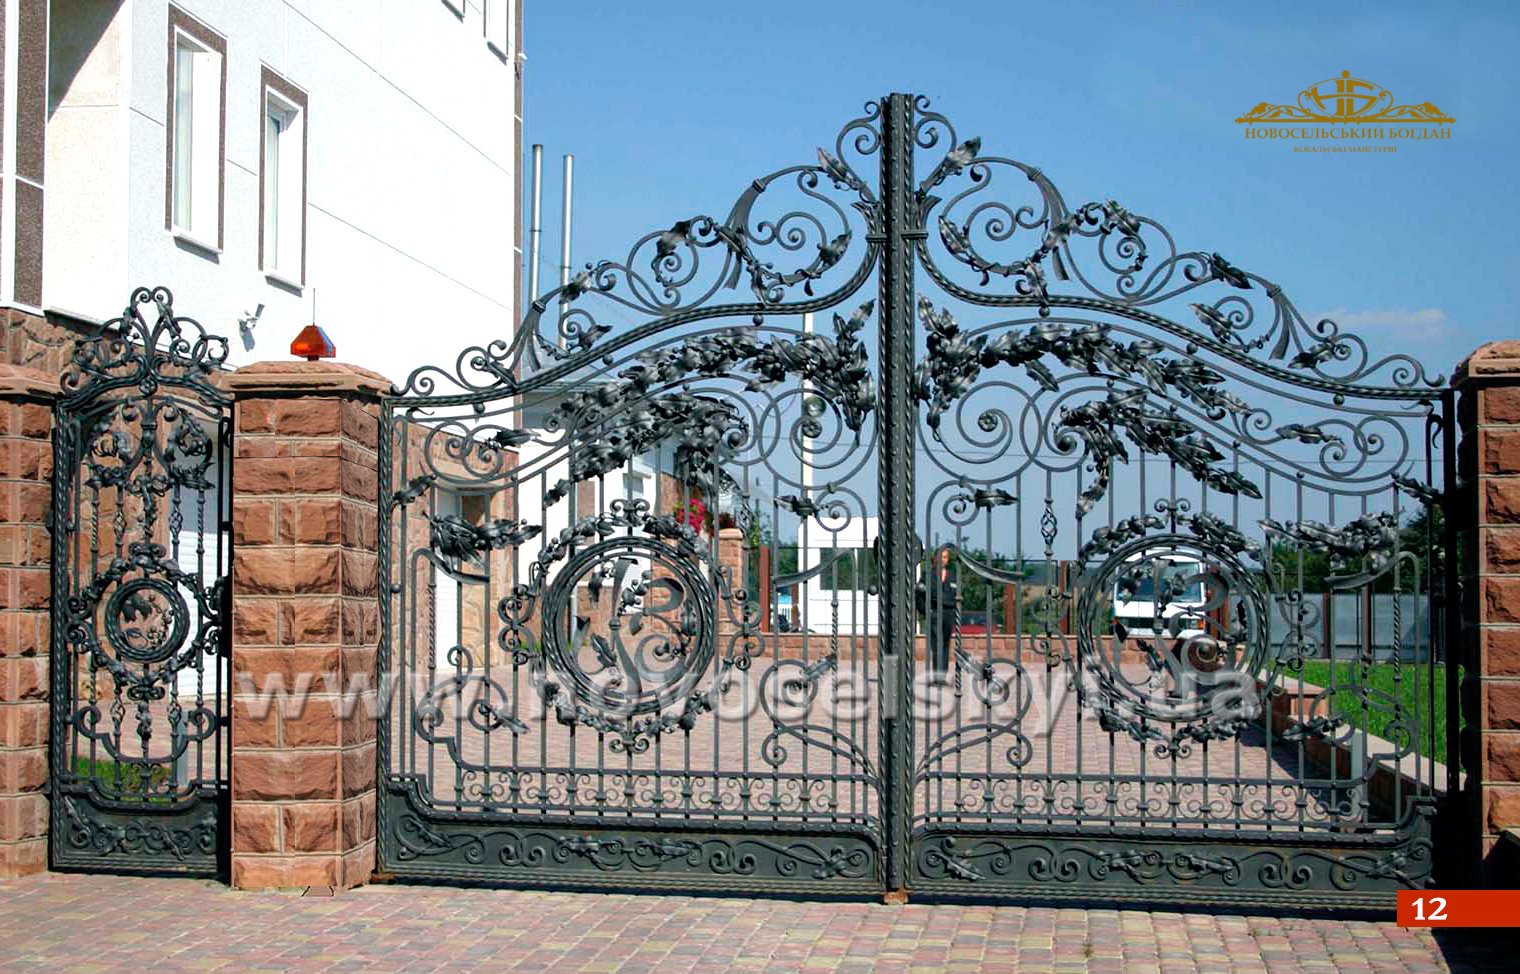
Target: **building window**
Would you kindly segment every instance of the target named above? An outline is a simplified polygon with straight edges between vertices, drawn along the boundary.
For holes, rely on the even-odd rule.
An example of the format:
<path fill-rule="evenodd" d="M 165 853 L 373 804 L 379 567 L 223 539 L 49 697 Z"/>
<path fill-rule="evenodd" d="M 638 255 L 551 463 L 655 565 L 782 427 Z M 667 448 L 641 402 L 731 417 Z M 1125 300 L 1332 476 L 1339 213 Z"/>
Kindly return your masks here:
<path fill-rule="evenodd" d="M 503 60 L 511 57 L 511 0 L 485 0 L 484 29 L 488 46 Z"/>
<path fill-rule="evenodd" d="M 307 102 L 305 94 L 265 67 L 262 74 L 262 128 L 260 158 L 260 264 L 264 272 L 285 283 L 297 286 L 304 285 L 305 246 Z"/>
<path fill-rule="evenodd" d="M 646 500 L 646 473 L 629 471 L 624 474 L 624 486 L 627 499 L 632 500 Z"/>
<path fill-rule="evenodd" d="M 209 249 L 220 250 L 223 240 L 223 188 L 225 80 L 225 39 L 171 5 L 169 9 L 169 62 L 168 67 L 166 228 Z"/>

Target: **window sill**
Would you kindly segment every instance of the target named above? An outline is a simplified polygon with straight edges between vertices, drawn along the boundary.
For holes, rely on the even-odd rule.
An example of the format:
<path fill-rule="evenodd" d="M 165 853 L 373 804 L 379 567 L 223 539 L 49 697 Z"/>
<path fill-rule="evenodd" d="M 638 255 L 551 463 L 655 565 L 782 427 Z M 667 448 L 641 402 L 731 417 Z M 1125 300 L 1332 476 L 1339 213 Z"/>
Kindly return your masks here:
<path fill-rule="evenodd" d="M 264 275 L 268 283 L 300 295 L 304 289 L 304 284 L 287 277 L 275 271 L 265 269 Z"/>
<path fill-rule="evenodd" d="M 176 243 L 182 247 L 199 253 L 213 260 L 219 260 L 222 252 L 219 246 L 207 242 L 184 230 L 176 228 L 170 231 Z"/>

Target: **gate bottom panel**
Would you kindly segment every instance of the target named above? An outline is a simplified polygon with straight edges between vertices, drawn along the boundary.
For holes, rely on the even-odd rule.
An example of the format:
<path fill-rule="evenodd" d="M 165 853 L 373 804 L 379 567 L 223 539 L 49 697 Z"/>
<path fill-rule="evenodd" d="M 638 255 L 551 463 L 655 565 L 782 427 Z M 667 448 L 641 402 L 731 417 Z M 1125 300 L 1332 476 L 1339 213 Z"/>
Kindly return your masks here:
<path fill-rule="evenodd" d="M 881 893 L 880 838 L 870 828 L 792 823 L 743 823 L 577 819 L 447 812 L 420 802 L 417 781 L 392 778 L 381 793 L 379 871 L 397 877 L 473 882 L 509 886 L 552 886 L 706 892 L 797 892 L 846 896 Z"/>
<path fill-rule="evenodd" d="M 1201 905 L 1287 907 L 1298 909 L 1394 909 L 1396 890 L 1425 887 L 1433 869 L 1432 845 L 1424 830 L 1371 845 L 1336 840 L 1335 835 L 1307 841 L 1248 842 L 1204 837 L 1173 839 L 1118 835 L 1092 835 L 932 827 L 916 830 L 911 839 L 911 890 L 916 894 L 1009 899 L 1139 902 L 1155 905 Z"/>
<path fill-rule="evenodd" d="M 52 807 L 50 868 L 128 873 L 215 876 L 224 873 L 221 829 L 227 805 L 226 791 L 204 789 L 199 796 L 178 802 L 167 799 L 140 804 L 117 802 L 100 797 L 89 786 L 74 786 L 55 781 Z"/>

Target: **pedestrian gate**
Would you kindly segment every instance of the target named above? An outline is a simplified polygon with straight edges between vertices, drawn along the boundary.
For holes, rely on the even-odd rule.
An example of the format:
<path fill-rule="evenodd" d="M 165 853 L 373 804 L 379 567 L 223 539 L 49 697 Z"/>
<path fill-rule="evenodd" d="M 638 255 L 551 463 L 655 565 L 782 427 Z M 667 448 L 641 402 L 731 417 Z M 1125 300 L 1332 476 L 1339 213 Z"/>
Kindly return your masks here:
<path fill-rule="evenodd" d="M 809 160 L 747 183 L 726 216 L 684 215 L 534 299 L 516 333 L 415 371 L 384 404 L 380 462 L 383 674 L 395 682 L 380 737 L 379 866 L 386 874 L 520 885 L 1056 898 L 1293 906 L 1380 906 L 1432 875 L 1431 818 L 1450 782 L 1445 674 L 1453 574 L 1440 502 L 1452 466 L 1452 397 L 1420 361 L 1301 314 L 1277 282 L 1209 246 L 1183 250 L 1161 224 L 1109 198 L 1071 205 L 1040 168 L 986 152 L 919 97 L 894 95 L 872 103 Z"/>
<path fill-rule="evenodd" d="M 52 605 L 51 866 L 133 872 L 226 873 L 229 834 L 227 718 L 230 683 L 228 628 L 230 401 L 212 380 L 227 354 L 227 344 L 190 319 L 175 315 L 167 289 L 135 290 L 122 317 L 107 323 L 100 338 L 79 341 L 64 371 L 55 411 L 52 522 Z"/>

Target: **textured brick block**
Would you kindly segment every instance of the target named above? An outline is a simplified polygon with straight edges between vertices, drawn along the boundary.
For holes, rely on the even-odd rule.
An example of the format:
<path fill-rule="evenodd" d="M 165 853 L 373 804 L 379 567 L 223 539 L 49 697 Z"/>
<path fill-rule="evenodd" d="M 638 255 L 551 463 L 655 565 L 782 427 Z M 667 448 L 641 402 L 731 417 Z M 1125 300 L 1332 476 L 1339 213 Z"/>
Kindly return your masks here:
<path fill-rule="evenodd" d="M 1482 392 L 1483 406 L 1483 418 L 1486 423 L 1520 425 L 1520 386 L 1506 386 L 1487 389 Z"/>
<path fill-rule="evenodd" d="M 1483 787 L 1486 812 L 1485 821 L 1487 831 L 1496 833 L 1511 827 L 1520 826 L 1520 785 L 1488 785 Z"/>
<path fill-rule="evenodd" d="M 1485 474 L 1506 474 L 1520 472 L 1520 430 L 1484 429 L 1479 433 L 1481 462 L 1480 469 Z"/>
<path fill-rule="evenodd" d="M 320 674 L 337 671 L 341 663 L 338 646 L 308 646 L 296 647 L 274 646 L 234 646 L 236 685 L 239 693 L 260 692 L 277 680 L 279 686 L 292 691 L 303 686 L 309 691 L 314 687 L 320 689 L 319 680 Z M 246 690 L 243 685 L 244 681 L 251 681 L 254 690 Z"/>
<path fill-rule="evenodd" d="M 231 884 L 236 888 L 256 889 L 309 886 L 342 886 L 342 859 L 335 855 L 281 856 L 233 855 Z"/>
<path fill-rule="evenodd" d="M 36 874 L 45 871 L 47 867 L 47 840 L 42 838 L 12 843 L 0 843 L 0 878 L 17 878 Z"/>
<path fill-rule="evenodd" d="M 341 490 L 344 496 L 357 499 L 372 504 L 376 501 L 378 480 L 376 471 L 372 463 L 363 464 L 341 460 Z"/>
<path fill-rule="evenodd" d="M 336 748 L 342 744 L 342 721 L 336 710 L 339 705 L 332 697 L 311 695 L 302 699 L 289 701 L 283 712 L 282 721 L 282 745 L 287 748 L 304 748 L 315 747 Z M 320 690 L 328 690 L 323 681 L 319 680 L 313 685 Z"/>
<path fill-rule="evenodd" d="M 13 842 L 44 837 L 47 833 L 49 812 L 48 795 L 41 793 L 0 796 L 0 841 Z"/>
<path fill-rule="evenodd" d="M 354 795 L 374 788 L 376 772 L 376 747 L 373 743 L 346 748 L 342 753 L 342 787 L 345 795 Z"/>
<path fill-rule="evenodd" d="M 346 646 L 341 649 L 342 674 L 346 686 L 352 685 L 354 680 L 359 677 L 368 677 L 371 686 L 375 686 L 377 677 L 376 671 L 377 649 L 373 646 L 350 647 Z"/>
<path fill-rule="evenodd" d="M 233 541 L 236 546 L 273 544 L 276 540 L 276 533 L 275 529 L 277 506 L 276 502 L 240 499 L 234 504 L 231 518 Z"/>
<path fill-rule="evenodd" d="M 375 554 L 344 548 L 342 552 L 342 595 L 372 597 L 378 594 L 378 560 Z"/>
<path fill-rule="evenodd" d="M 256 496 L 267 495 L 335 493 L 339 488 L 341 461 L 336 458 L 259 458 L 239 461 L 236 474 L 238 494 Z"/>
<path fill-rule="evenodd" d="M 1507 528 L 1490 527 L 1483 531 L 1485 538 L 1485 567 L 1488 572 L 1520 573 L 1520 528 Z"/>
<path fill-rule="evenodd" d="M 340 430 L 340 401 L 329 397 L 311 397 L 279 401 L 275 411 L 274 431 L 283 436 L 320 437 L 337 436 Z"/>
<path fill-rule="evenodd" d="M 48 660 L 44 657 L 7 657 L 0 660 L 0 702 L 41 701 L 47 700 L 49 687 Z"/>
<path fill-rule="evenodd" d="M 337 593 L 338 589 L 338 569 L 339 561 L 337 548 L 290 547 L 286 548 L 260 548 L 237 550 L 234 555 L 233 566 L 234 592 L 253 595 L 283 595 Z"/>
<path fill-rule="evenodd" d="M 23 403 L 20 408 L 20 425 L 19 432 L 21 436 L 37 439 L 47 439 L 51 434 L 52 421 L 50 406 L 33 403 Z"/>
<path fill-rule="evenodd" d="M 275 429 L 274 422 L 277 401 L 270 399 L 248 399 L 238 401 L 236 405 L 236 430 L 241 433 L 273 433 Z"/>
<path fill-rule="evenodd" d="M 1484 780 L 1520 782 L 1520 734 L 1494 734 L 1487 735 L 1487 749 L 1486 762 L 1483 776 Z"/>
<path fill-rule="evenodd" d="M 1486 674 L 1501 676 L 1520 676 L 1520 629 L 1487 628 L 1482 631 L 1482 637 L 1486 650 Z"/>
<path fill-rule="evenodd" d="M 1483 595 L 1482 622 L 1489 623 L 1520 623 L 1520 578 L 1488 576 L 1480 581 Z"/>
<path fill-rule="evenodd" d="M 291 455 L 290 444 L 286 439 L 243 433 L 234 438 L 234 453 L 237 458 L 257 458 L 282 457 Z"/>
<path fill-rule="evenodd" d="M 286 519 L 282 524 L 282 536 L 291 543 L 324 545 L 337 544 L 342 541 L 342 519 L 343 505 L 339 498 L 334 497 L 317 500 L 304 500 L 285 504 Z"/>
<path fill-rule="evenodd" d="M 0 708 L 0 747 L 16 749 L 42 748 L 47 745 L 49 731 L 48 727 L 49 709 L 46 700 L 33 702 L 8 704 Z"/>
<path fill-rule="evenodd" d="M 280 642 L 285 645 L 304 644 L 335 644 L 340 636 L 341 603 L 337 597 L 323 598 L 292 599 L 280 602 Z"/>
<path fill-rule="evenodd" d="M 368 449 L 376 449 L 378 445 L 378 409 L 372 405 L 367 406 L 350 400 L 343 403 L 341 429 L 344 436 L 351 438 Z"/>
<path fill-rule="evenodd" d="M 342 805 L 342 841 L 344 849 L 354 849 L 375 837 L 375 797 L 373 793 L 363 797 L 345 801 Z"/>
<path fill-rule="evenodd" d="M 278 602 L 267 599 L 235 598 L 232 622 L 234 644 L 239 646 L 276 644 L 278 637 Z"/>
<path fill-rule="evenodd" d="M 374 645 L 378 638 L 378 608 L 373 601 L 350 598 L 344 598 L 342 605 L 342 642 L 345 647 L 366 646 Z"/>
<path fill-rule="evenodd" d="M 1485 509 L 1482 520 L 1486 523 L 1520 523 L 1520 477 L 1500 477 L 1496 478 L 1486 478 L 1483 482 Z"/>
<path fill-rule="evenodd" d="M 342 543 L 348 547 L 370 551 L 377 547 L 378 524 L 377 515 L 373 507 L 352 503 L 345 503 L 341 509 L 342 525 Z"/>
<path fill-rule="evenodd" d="M 1485 684 L 1487 700 L 1487 714 L 1486 727 L 1496 729 L 1520 729 L 1520 682 L 1505 682 L 1490 681 Z"/>
<path fill-rule="evenodd" d="M 44 747 L 30 749 L 0 752 L 0 794 L 17 794 L 40 791 L 45 787 L 47 780 L 47 756 Z"/>
<path fill-rule="evenodd" d="M 242 751 L 233 763 L 233 796 L 235 801 L 277 801 L 338 799 L 339 785 L 337 752 L 332 750 L 307 751 Z"/>
<path fill-rule="evenodd" d="M 375 844 L 372 840 L 356 850 L 344 854 L 342 858 L 341 871 L 341 881 L 345 888 L 365 884 L 372 878 L 375 868 Z"/>
<path fill-rule="evenodd" d="M 335 802 L 322 804 L 292 805 L 283 807 L 283 852 L 340 852 L 340 830 L 341 806 Z"/>
<path fill-rule="evenodd" d="M 248 852 L 275 853 L 281 851 L 279 830 L 281 817 L 280 807 L 247 802 L 234 805 L 232 813 L 232 847 L 234 852 Z"/>
<path fill-rule="evenodd" d="M 272 748 L 279 746 L 279 733 L 280 715 L 277 701 L 270 701 L 267 706 L 260 700 L 234 696 L 232 700 L 232 729 L 238 755 L 234 765 L 242 763 L 245 748 Z"/>

